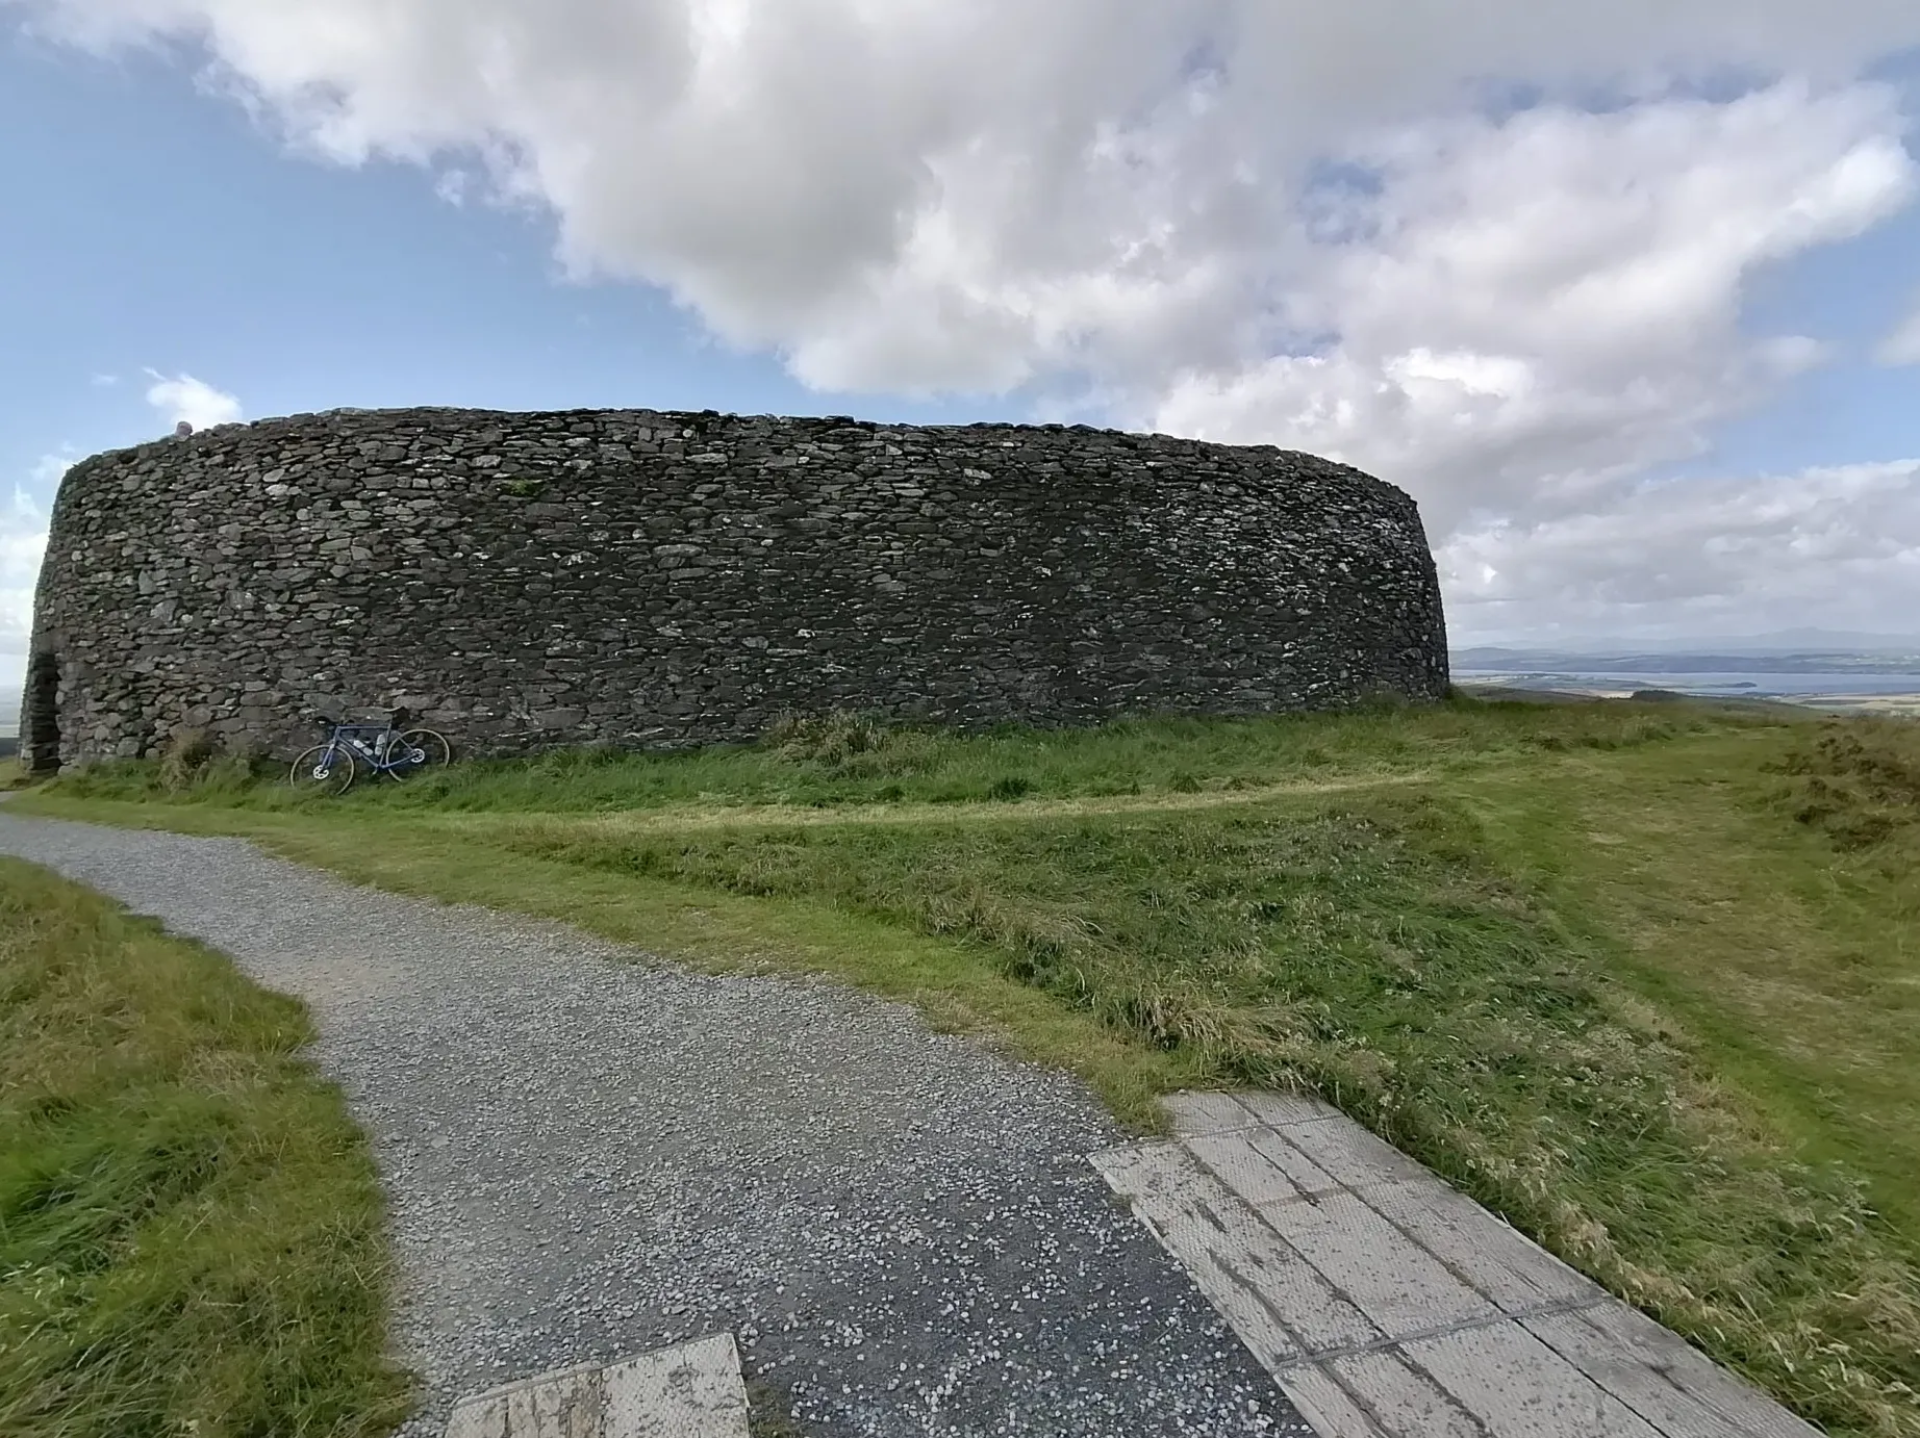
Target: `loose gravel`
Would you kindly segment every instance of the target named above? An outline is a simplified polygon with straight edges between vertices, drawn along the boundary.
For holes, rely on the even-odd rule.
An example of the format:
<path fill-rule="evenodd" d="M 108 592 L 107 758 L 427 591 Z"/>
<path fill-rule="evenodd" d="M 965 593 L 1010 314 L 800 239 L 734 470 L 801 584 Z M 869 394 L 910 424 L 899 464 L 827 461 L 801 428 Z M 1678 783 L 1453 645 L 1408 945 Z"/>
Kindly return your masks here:
<path fill-rule="evenodd" d="M 830 984 L 781 977 L 705 977 L 557 924 L 385 895 L 267 856 L 244 841 L 118 830 L 0 813 L 0 850 L 50 866 L 231 955 L 256 980 L 309 1002 L 321 1033 L 313 1055 L 369 1134 L 389 1195 L 401 1284 L 395 1344 L 424 1380 L 425 1404 L 402 1438 L 438 1436 L 458 1395 L 569 1364 L 613 1358 L 726 1328 L 738 1334 L 749 1377 L 786 1401 L 800 1433 L 826 1438 L 1312 1435 L 1167 1254 L 1113 1199 L 1085 1156 L 1125 1137 L 1076 1082 L 928 1031 L 912 1011 Z"/>

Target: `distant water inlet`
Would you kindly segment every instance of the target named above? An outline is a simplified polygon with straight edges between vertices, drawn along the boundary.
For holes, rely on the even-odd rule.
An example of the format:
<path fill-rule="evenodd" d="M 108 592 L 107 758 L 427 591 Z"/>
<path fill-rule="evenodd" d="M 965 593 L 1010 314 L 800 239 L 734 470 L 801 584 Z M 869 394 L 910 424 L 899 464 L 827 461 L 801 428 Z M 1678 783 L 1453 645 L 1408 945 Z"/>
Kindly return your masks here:
<path fill-rule="evenodd" d="M 1707 697 L 1770 698 L 1801 702 L 1836 696 L 1920 697 L 1920 672 L 1896 673 L 1838 671 L 1806 673 L 1724 672 L 1710 673 L 1638 673 L 1563 671 L 1517 672 L 1463 669 L 1454 671 L 1456 681 L 1533 689 L 1553 689 L 1612 694 L 1630 693 L 1639 690 L 1663 690 Z"/>

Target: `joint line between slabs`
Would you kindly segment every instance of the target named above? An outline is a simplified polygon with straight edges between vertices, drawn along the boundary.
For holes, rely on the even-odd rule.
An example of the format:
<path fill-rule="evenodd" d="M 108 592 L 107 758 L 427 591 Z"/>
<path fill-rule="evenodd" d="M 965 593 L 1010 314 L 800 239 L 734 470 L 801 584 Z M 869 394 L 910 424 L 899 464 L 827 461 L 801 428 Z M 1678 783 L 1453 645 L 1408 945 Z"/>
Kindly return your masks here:
<path fill-rule="evenodd" d="M 1394 1336 L 1325 1349 L 1277 1362 L 1269 1368 L 1278 1377 L 1297 1369 L 1354 1357 L 1384 1352 L 1407 1345 L 1487 1328 L 1506 1322 L 1520 1323 L 1529 1319 L 1578 1313 L 1603 1306 L 1614 1300 L 1604 1295 L 1544 1304 L 1513 1312 L 1500 1312 Z"/>

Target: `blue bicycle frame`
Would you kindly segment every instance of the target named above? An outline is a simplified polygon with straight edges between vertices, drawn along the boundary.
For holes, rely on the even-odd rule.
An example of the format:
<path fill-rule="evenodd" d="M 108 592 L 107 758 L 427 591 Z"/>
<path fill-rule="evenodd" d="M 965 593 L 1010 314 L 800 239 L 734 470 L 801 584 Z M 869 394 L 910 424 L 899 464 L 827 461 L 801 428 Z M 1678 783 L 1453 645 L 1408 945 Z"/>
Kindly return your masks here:
<path fill-rule="evenodd" d="M 398 743 L 400 733 L 395 721 L 407 717 L 403 713 L 383 723 L 345 723 L 323 716 L 320 721 L 328 730 L 328 751 L 322 763 L 330 763 L 334 752 L 340 749 L 350 750 L 356 762 L 364 764 L 377 775 L 383 773 L 397 779 L 400 771 L 410 770 L 424 761 L 424 755 L 412 748 Z"/>

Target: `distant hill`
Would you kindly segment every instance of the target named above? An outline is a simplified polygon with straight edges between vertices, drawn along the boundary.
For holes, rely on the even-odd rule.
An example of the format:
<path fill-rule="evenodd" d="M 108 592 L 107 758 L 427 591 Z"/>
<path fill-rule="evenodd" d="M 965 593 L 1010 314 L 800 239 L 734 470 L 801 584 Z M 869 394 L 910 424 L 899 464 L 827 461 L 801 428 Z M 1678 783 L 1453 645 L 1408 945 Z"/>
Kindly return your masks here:
<path fill-rule="evenodd" d="M 1686 703 L 1722 712 L 1762 712 L 1803 717 L 1822 710 L 1820 705 L 1789 702 L 1769 698 L 1719 694 L 1706 695 L 1659 689 L 1635 689 L 1627 696 L 1636 703 L 1663 702 Z M 1592 693 L 1496 682 L 1476 683 L 1466 681 L 1455 686 L 1457 690 L 1473 697 L 1504 702 L 1570 705 L 1592 705 L 1597 701 Z"/>
<path fill-rule="evenodd" d="M 1738 655 L 1748 657 L 1763 654 L 1920 654 L 1920 633 L 1893 633 L 1802 628 L 1741 636 L 1685 636 L 1671 637 L 1567 636 L 1548 642 L 1509 641 L 1462 651 L 1475 652 L 1486 650 L 1566 656 L 1684 654 Z"/>
<path fill-rule="evenodd" d="M 1872 650 L 1832 648 L 1792 649 L 1740 648 L 1730 643 L 1687 650 L 1666 650 L 1650 648 L 1585 651 L 1484 646 L 1453 650 L 1449 659 L 1456 670 L 1514 673 L 1575 672 L 1591 674 L 1826 673 L 1893 674 L 1920 673 L 1920 644 L 1919 640 L 1909 647 Z"/>

